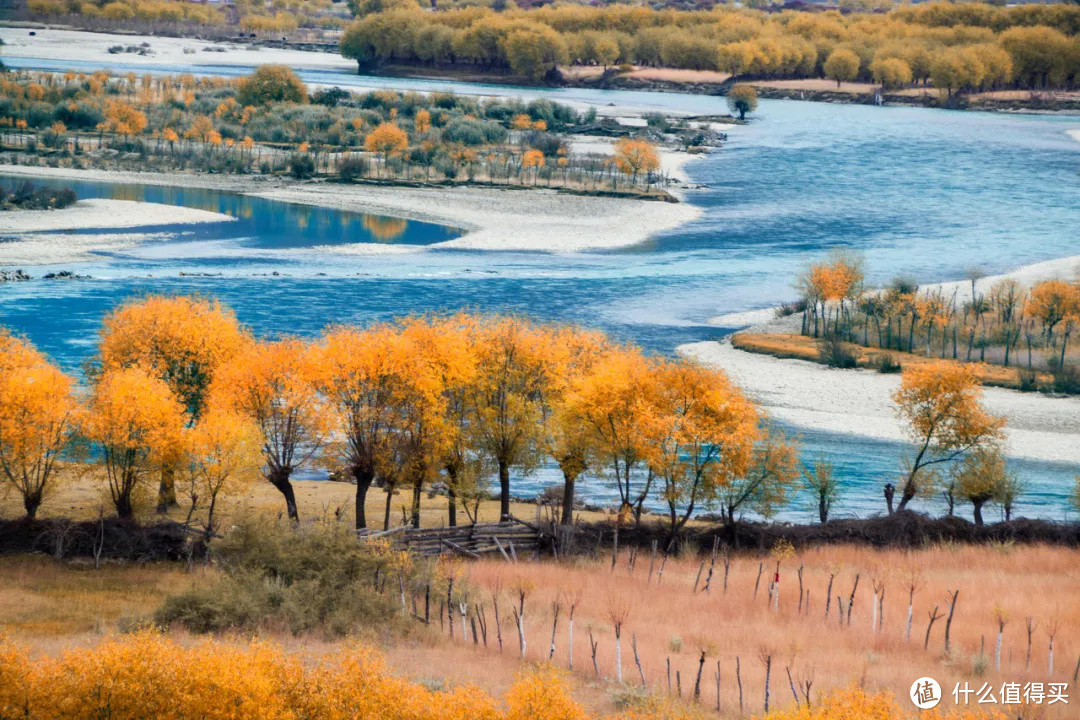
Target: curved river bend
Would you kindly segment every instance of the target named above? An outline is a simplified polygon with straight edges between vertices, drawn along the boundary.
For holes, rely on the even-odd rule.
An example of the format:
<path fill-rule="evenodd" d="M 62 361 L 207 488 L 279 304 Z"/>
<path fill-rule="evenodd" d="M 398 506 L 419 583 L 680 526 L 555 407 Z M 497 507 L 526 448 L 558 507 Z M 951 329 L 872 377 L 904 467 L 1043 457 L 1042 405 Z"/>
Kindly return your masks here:
<path fill-rule="evenodd" d="M 680 343 L 720 337 L 731 330 L 705 324 L 714 315 L 773 305 L 794 295 L 790 282 L 802 265 L 836 246 L 863 252 L 873 282 L 903 273 L 927 282 L 961 277 L 972 266 L 991 273 L 1038 261 L 1080 253 L 1080 146 L 1065 130 L 1080 127 L 1079 117 L 996 114 L 763 100 L 752 125 L 736 129 L 724 150 L 686 165 L 689 176 L 709 189 L 691 192 L 689 200 L 705 209 L 701 219 L 623 251 L 565 254 L 439 250 L 398 254 L 349 255 L 310 251 L 312 246 L 362 242 L 429 244 L 455 236 L 454 229 L 213 192 L 77 182 L 80 197 L 114 197 L 189 205 L 234 215 L 242 221 L 187 228 L 139 228 L 139 232 L 162 232 L 167 237 L 78 265 L 34 270 L 73 269 L 94 277 L 89 281 L 10 283 L 0 290 L 0 323 L 25 335 L 70 370 L 92 353 L 101 316 L 121 300 L 151 292 L 216 295 L 260 334 L 315 334 L 332 322 L 367 323 L 413 312 L 455 310 L 510 311 L 599 327 L 658 352 L 669 353 Z M 896 474 L 901 448 L 893 444 L 801 430 L 808 457 L 825 452 L 847 484 L 839 514 L 864 515 L 881 511 L 880 484 Z M 701 113 L 725 112 L 721 98 L 661 93 L 544 89 L 520 92 L 576 102 Z M 1031 486 L 1019 509 L 1023 515 L 1062 518 L 1076 467 L 1026 461 L 1014 463 Z M 387 85 L 487 94 L 518 94 L 511 88 L 432 81 L 372 79 L 342 73 L 304 72 L 307 81 L 358 87 Z M 522 496 L 559 477 L 548 469 L 515 483 Z M 591 502 L 611 501 L 614 489 L 593 481 L 581 489 Z M 797 502 L 782 516 L 807 520 L 813 517 L 807 503 Z"/>

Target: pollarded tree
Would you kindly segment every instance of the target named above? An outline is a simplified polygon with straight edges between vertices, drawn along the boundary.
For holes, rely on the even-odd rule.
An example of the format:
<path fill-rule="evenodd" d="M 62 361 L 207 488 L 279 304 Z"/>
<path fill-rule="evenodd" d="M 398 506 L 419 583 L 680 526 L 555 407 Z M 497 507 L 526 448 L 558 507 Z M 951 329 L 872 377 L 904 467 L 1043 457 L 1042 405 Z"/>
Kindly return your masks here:
<path fill-rule="evenodd" d="M 636 185 L 636 179 L 640 173 L 650 174 L 659 169 L 660 165 L 658 152 L 654 144 L 644 139 L 622 138 L 616 142 L 614 160 L 619 170 L 632 178 L 632 183 Z"/>
<path fill-rule="evenodd" d="M 568 526 L 573 524 L 573 506 L 577 481 L 596 460 L 595 435 L 589 431 L 581 405 L 583 398 L 578 392 L 579 387 L 598 364 L 605 362 L 613 348 L 602 334 L 575 328 L 565 328 L 558 331 L 555 342 L 565 349 L 565 362 L 549 388 L 545 411 L 546 434 L 545 439 L 546 451 L 559 466 L 564 482 L 560 524 Z"/>
<path fill-rule="evenodd" d="M 642 416 L 647 426 L 646 456 L 649 467 L 663 484 L 662 493 L 668 506 L 669 526 L 669 546 L 673 544 L 699 504 L 710 504 L 717 499 L 723 488 L 748 472 L 754 457 L 754 443 L 758 436 L 758 414 L 752 403 L 719 371 L 707 369 L 686 361 L 655 360 L 651 363 L 650 374 L 654 380 L 642 389 L 645 399 Z"/>
<path fill-rule="evenodd" d="M 290 68 L 284 65 L 262 65 L 253 73 L 240 79 L 237 88 L 237 100 L 244 106 L 256 106 L 284 102 L 303 103 L 307 101 L 307 89 L 305 85 Z"/>
<path fill-rule="evenodd" d="M 757 108 L 758 102 L 758 95 L 756 90 L 753 86 L 746 84 L 736 84 L 731 87 L 728 92 L 726 97 L 729 110 L 734 113 L 737 112 L 740 120 L 745 120 L 746 114 L 752 112 Z"/>
<path fill-rule="evenodd" d="M 71 379 L 54 366 L 42 361 L 27 365 L 19 357 L 0 358 L 0 480 L 21 494 L 27 517 L 34 518 L 39 507 L 55 486 L 57 462 L 68 445 L 76 422 L 77 404 L 73 396 Z M 1 348 L 0 354 L 7 355 Z"/>
<path fill-rule="evenodd" d="M 803 472 L 804 484 L 816 503 L 820 522 L 826 523 L 833 506 L 839 497 L 840 491 L 840 486 L 832 465 L 821 455 L 811 467 L 803 466 Z"/>
<path fill-rule="evenodd" d="M 207 533 L 214 533 L 214 514 L 220 497 L 241 492 L 257 480 L 262 439 L 258 428 L 247 418 L 232 411 L 215 409 L 203 415 L 195 426 L 185 432 L 184 451 L 187 466 L 186 481 L 192 513 L 204 502 L 207 512 L 205 525 Z"/>
<path fill-rule="evenodd" d="M 772 425 L 767 420 L 762 423 L 762 431 L 754 446 L 753 459 L 746 471 L 734 477 L 719 489 L 719 503 L 722 513 L 729 522 L 735 522 L 742 511 L 751 510 L 767 518 L 772 517 L 787 500 L 789 494 L 796 486 L 799 476 L 798 454 L 795 446 L 782 431 Z"/>
<path fill-rule="evenodd" d="M 477 331 L 476 351 L 477 367 L 474 435 L 480 448 L 497 468 L 500 486 L 500 518 L 505 519 L 510 516 L 510 469 L 516 467 L 524 472 L 532 471 L 543 452 L 544 429 L 543 425 L 544 405 L 552 378 L 558 374 L 561 363 L 562 349 L 553 343 L 550 329 L 532 324 L 518 317 L 498 317 L 482 322 Z"/>
<path fill-rule="evenodd" d="M 364 139 L 365 148 L 368 152 L 377 153 L 382 159 L 382 165 L 385 166 L 388 158 L 392 153 L 404 152 L 408 147 L 408 138 L 407 133 L 392 122 L 383 122 L 370 132 Z"/>
<path fill-rule="evenodd" d="M 216 301 L 193 297 L 150 296 L 127 304 L 113 311 L 105 318 L 100 334 L 99 354 L 102 370 L 106 372 L 137 366 L 165 382 L 185 407 L 188 426 L 193 425 L 204 410 L 207 392 L 217 370 L 236 356 L 250 340 L 230 310 L 224 308 Z M 157 510 L 163 512 L 176 503 L 172 468 L 167 466 L 163 468 Z"/>
<path fill-rule="evenodd" d="M 990 446 L 975 450 L 962 459 L 953 469 L 956 497 L 972 502 L 974 522 L 978 525 L 984 524 L 982 510 L 985 503 L 1001 499 L 1003 494 L 1010 486 L 1010 472 L 1007 467 L 1005 456 L 997 446 Z"/>
<path fill-rule="evenodd" d="M 367 528 L 365 507 L 368 490 L 389 461 L 388 452 L 404 373 L 406 369 L 406 351 L 400 334 L 396 329 L 386 326 L 376 326 L 363 331 L 347 327 L 334 328 L 326 336 L 321 345 L 317 366 L 319 386 L 327 398 L 331 409 L 339 455 L 356 483 L 355 524 L 357 529 Z"/>
<path fill-rule="evenodd" d="M 913 443 L 913 451 L 901 489 L 901 499 L 897 509 L 903 510 L 911 500 L 930 491 L 933 484 L 926 479 L 937 467 L 946 465 L 975 450 L 995 446 L 1003 436 L 1004 419 L 987 413 L 980 404 L 981 388 L 974 368 L 963 364 L 942 361 L 905 367 L 900 388 L 892 395 L 901 417 L 907 424 L 907 432 Z"/>
<path fill-rule="evenodd" d="M 557 69 L 558 65 L 567 63 L 569 58 L 565 42 L 559 33 L 544 24 L 524 27 L 512 31 L 502 40 L 501 45 L 511 68 L 514 72 L 534 80 L 541 80 Z"/>
<path fill-rule="evenodd" d="M 255 423 L 262 435 L 263 477 L 282 493 L 290 520 L 298 520 L 298 511 L 291 477 L 296 468 L 313 458 L 327 438 L 328 422 L 326 410 L 317 390 L 317 366 L 310 347 L 295 338 L 280 341 L 252 343 L 230 363 L 216 374 L 210 393 L 210 406 L 216 409 L 228 409 L 241 414 Z"/>
<path fill-rule="evenodd" d="M 648 362 L 637 348 L 620 348 L 610 353 L 576 384 L 578 412 L 589 431 L 599 467 L 605 469 L 615 480 L 620 499 L 620 518 L 632 510 L 639 521 L 644 501 L 651 491 L 654 476 L 645 462 L 647 437 L 646 426 L 641 417 L 644 400 L 643 390 L 652 379 Z"/>
<path fill-rule="evenodd" d="M 184 415 L 183 407 L 165 382 L 137 366 L 104 372 L 96 381 L 83 427 L 85 436 L 101 450 L 110 494 L 118 515 L 122 519 L 133 519 L 135 505 L 147 475 L 160 467 L 163 462 L 173 462 L 180 451 Z"/>
<path fill-rule="evenodd" d="M 912 82 L 912 70 L 903 59 L 892 57 L 873 60 L 869 68 L 874 79 L 886 89 L 897 89 Z"/>
<path fill-rule="evenodd" d="M 857 54 L 846 48 L 836 48 L 827 58 L 823 67 L 826 77 L 836 81 L 838 89 L 842 82 L 849 82 L 855 80 L 858 75 L 860 66 L 860 60 Z"/>

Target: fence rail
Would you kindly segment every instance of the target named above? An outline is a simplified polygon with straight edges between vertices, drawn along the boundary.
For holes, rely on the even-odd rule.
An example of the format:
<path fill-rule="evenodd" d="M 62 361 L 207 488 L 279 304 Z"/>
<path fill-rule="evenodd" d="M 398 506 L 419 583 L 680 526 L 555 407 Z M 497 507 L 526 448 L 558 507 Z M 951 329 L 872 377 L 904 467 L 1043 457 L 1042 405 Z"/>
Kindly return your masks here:
<path fill-rule="evenodd" d="M 416 528 L 400 527 L 382 532 L 367 532 L 360 535 L 361 539 L 388 538 L 396 548 L 409 551 L 422 556 L 433 556 L 445 553 L 451 553 L 474 558 L 478 558 L 486 554 L 499 553 L 512 562 L 516 561 L 519 552 L 540 550 L 550 539 L 546 532 L 535 526 L 516 519 L 504 522 L 485 524 L 477 524 L 437 528 Z"/>

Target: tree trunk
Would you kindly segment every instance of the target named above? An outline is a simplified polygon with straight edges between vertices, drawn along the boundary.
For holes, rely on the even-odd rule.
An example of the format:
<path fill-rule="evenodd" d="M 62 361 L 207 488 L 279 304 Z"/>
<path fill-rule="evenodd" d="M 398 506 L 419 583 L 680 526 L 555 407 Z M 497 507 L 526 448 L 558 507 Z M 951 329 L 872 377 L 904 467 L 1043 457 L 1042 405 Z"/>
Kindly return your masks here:
<path fill-rule="evenodd" d="M 498 458 L 498 472 L 500 484 L 500 519 L 504 521 L 509 519 L 510 515 L 510 486 L 509 467 L 507 462 L 502 458 Z"/>
<path fill-rule="evenodd" d="M 384 512 L 384 517 L 383 530 L 386 531 L 390 529 L 390 519 L 392 500 L 394 489 L 392 485 L 388 485 L 385 487 L 386 497 Z"/>
<path fill-rule="evenodd" d="M 29 519 L 35 519 L 36 513 L 42 502 L 42 493 L 40 489 L 36 492 L 29 493 L 24 496 L 24 506 L 26 513 L 26 517 Z"/>
<path fill-rule="evenodd" d="M 423 481 L 423 475 L 417 475 L 413 482 L 411 508 L 411 513 L 410 524 L 415 528 L 420 528 L 420 510 Z"/>
<path fill-rule="evenodd" d="M 270 473 L 267 477 L 268 481 L 277 489 L 282 493 L 286 502 L 288 516 L 291 521 L 298 522 L 298 512 L 295 497 L 294 490 L 290 480 L 290 471 L 286 470 L 278 470 Z"/>
<path fill-rule="evenodd" d="M 448 471 L 447 498 L 448 504 L 447 508 L 448 514 L 448 526 L 453 527 L 457 526 L 457 497 L 455 489 L 456 475 L 456 471 Z"/>
<path fill-rule="evenodd" d="M 374 478 L 374 473 L 359 467 L 354 467 L 352 471 L 356 484 L 355 511 L 355 528 L 359 530 L 367 528 L 366 515 L 366 497 Z"/>
<path fill-rule="evenodd" d="M 175 469 L 170 464 L 162 468 L 158 495 L 158 499 L 156 511 L 160 514 L 166 514 L 171 507 L 178 507 L 178 503 L 175 490 Z"/>
<path fill-rule="evenodd" d="M 560 524 L 564 526 L 569 526 L 573 524 L 573 503 L 576 475 L 573 473 L 564 470 L 564 490 L 562 504 L 562 508 L 560 520 Z"/>
<path fill-rule="evenodd" d="M 973 512 L 974 520 L 976 525 L 980 526 L 984 524 L 983 519 L 982 513 L 982 509 L 983 501 L 979 500 L 980 501 L 972 501 L 973 505 Z"/>

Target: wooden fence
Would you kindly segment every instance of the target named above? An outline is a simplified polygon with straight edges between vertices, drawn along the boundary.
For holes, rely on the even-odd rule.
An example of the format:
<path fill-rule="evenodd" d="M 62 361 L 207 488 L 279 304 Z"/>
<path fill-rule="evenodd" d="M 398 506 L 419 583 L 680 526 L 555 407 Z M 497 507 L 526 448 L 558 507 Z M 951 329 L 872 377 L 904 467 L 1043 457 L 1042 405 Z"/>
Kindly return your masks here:
<path fill-rule="evenodd" d="M 549 534 L 537 526 L 515 519 L 499 523 L 463 525 L 453 527 L 425 528 L 398 527 L 388 531 L 360 534 L 361 539 L 385 538 L 390 539 L 396 548 L 427 557 L 448 553 L 453 553 L 472 558 L 479 558 L 485 554 L 500 553 L 507 561 L 516 562 L 520 553 L 539 551 L 551 543 Z"/>

